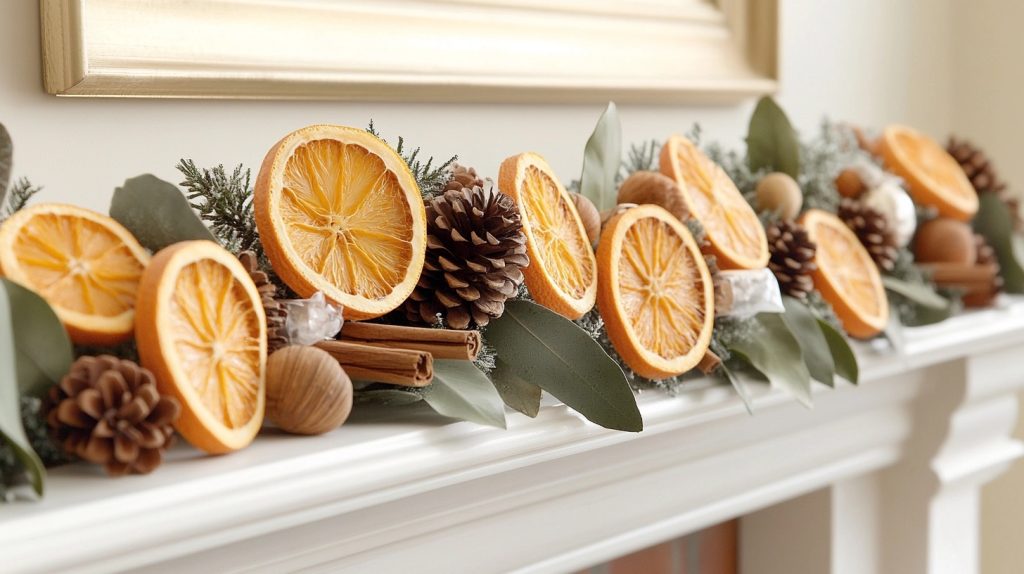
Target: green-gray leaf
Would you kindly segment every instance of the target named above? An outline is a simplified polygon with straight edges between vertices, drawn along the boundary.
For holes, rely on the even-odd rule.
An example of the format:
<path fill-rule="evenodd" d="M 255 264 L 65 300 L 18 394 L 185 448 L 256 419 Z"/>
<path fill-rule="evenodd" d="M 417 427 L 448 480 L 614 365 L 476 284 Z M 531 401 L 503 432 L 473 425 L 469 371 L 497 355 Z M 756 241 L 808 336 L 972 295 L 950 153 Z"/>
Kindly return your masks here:
<path fill-rule="evenodd" d="M 15 346 L 11 304 L 7 295 L 7 282 L 0 282 L 0 436 L 12 449 L 16 457 L 30 475 L 33 488 L 39 496 L 43 495 L 45 476 L 44 465 L 32 448 L 24 429 L 21 417 L 16 361 L 17 353 Z"/>
<path fill-rule="evenodd" d="M 836 367 L 828 341 L 822 331 L 818 326 L 818 319 L 811 309 L 803 303 L 791 297 L 783 297 L 785 312 L 781 317 L 799 344 L 803 359 L 812 378 L 830 386 L 834 386 L 834 376 Z"/>
<path fill-rule="evenodd" d="M 788 174 L 795 179 L 799 178 L 800 168 L 800 154 L 798 137 L 785 113 L 771 97 L 765 96 L 758 103 L 750 121 L 747 138 L 749 167 L 753 171 L 764 169 Z"/>
<path fill-rule="evenodd" d="M 356 391 L 354 397 L 357 402 L 366 403 L 375 403 L 387 406 L 403 406 L 416 403 L 423 400 L 422 394 L 417 392 L 398 389 L 382 388 L 384 389 L 376 389 L 360 390 Z"/>
<path fill-rule="evenodd" d="M 761 373 L 774 385 L 788 390 L 796 399 L 809 408 L 812 406 L 811 385 L 810 375 L 802 357 L 799 344 L 780 316 L 776 314 L 761 314 L 755 317 L 764 331 L 758 335 L 734 343 L 729 350 Z"/>
<path fill-rule="evenodd" d="M 520 378 L 540 387 L 594 423 L 611 429 L 638 432 L 643 429 L 643 422 L 632 391 L 621 368 L 588 334 L 573 322 L 533 302 L 519 300 L 507 303 L 503 316 L 489 324 L 487 331 L 488 342 L 495 347 L 504 364 Z"/>
<path fill-rule="evenodd" d="M 1022 253 L 1016 248 L 1011 214 L 995 193 L 984 193 L 979 195 L 979 210 L 973 222 L 975 231 L 983 235 L 996 252 L 1000 267 L 1000 274 L 1004 281 L 1004 290 L 1009 293 L 1024 293 L 1024 268 L 1021 264 Z"/>
<path fill-rule="evenodd" d="M 818 318 L 818 325 L 828 344 L 835 367 L 835 373 L 854 384 L 859 384 L 859 367 L 856 357 L 845 336 L 833 327 L 828 321 Z"/>
<path fill-rule="evenodd" d="M 6 279 L 0 279 L 5 291 L 11 314 L 11 322 L 17 337 L 15 341 L 17 376 L 20 394 L 41 397 L 52 386 L 58 384 L 69 370 L 74 357 L 72 345 L 65 329 L 50 306 L 35 293 Z"/>
<path fill-rule="evenodd" d="M 4 206 L 5 197 L 10 184 L 13 161 L 13 143 L 9 133 L 2 123 L 0 123 L 0 209 Z"/>
<path fill-rule="evenodd" d="M 940 295 L 930 287 L 926 285 L 918 283 L 912 283 L 889 276 L 882 276 L 882 282 L 886 289 L 904 297 L 916 304 L 933 309 L 940 310 L 948 308 L 951 302 Z"/>
<path fill-rule="evenodd" d="M 431 384 L 423 389 L 423 398 L 437 413 L 450 417 L 501 428 L 507 428 L 503 401 L 494 386 L 484 373 L 469 361 L 451 360 L 434 360 L 434 377 Z"/>
<path fill-rule="evenodd" d="M 891 313 L 889 320 L 883 332 L 883 336 L 888 340 L 895 352 L 902 353 L 905 345 L 905 340 L 903 330 L 903 326 L 900 321 L 897 313 Z"/>
<path fill-rule="evenodd" d="M 751 397 L 744 381 L 741 380 L 737 373 L 735 373 L 724 363 L 719 367 L 718 372 L 722 373 L 732 385 L 741 399 L 748 413 L 752 415 L 753 411 Z"/>
<path fill-rule="evenodd" d="M 110 209 L 110 215 L 132 232 L 142 245 L 155 252 L 177 242 L 196 239 L 216 241 L 215 237 L 191 209 L 185 196 L 176 186 L 151 175 L 147 174 L 126 180 L 123 186 L 115 190 Z"/>
<path fill-rule="evenodd" d="M 599 210 L 605 210 L 614 207 L 617 202 L 617 190 L 616 179 L 620 170 L 622 153 L 621 125 L 614 102 L 609 102 L 606 109 L 599 120 L 585 147 L 582 172 L 580 182 L 582 195 L 590 199 Z"/>
<path fill-rule="evenodd" d="M 542 389 L 538 386 L 522 379 L 509 366 L 500 356 L 495 359 L 495 367 L 491 373 L 491 380 L 507 406 L 531 418 L 536 417 L 539 411 L 542 394 Z"/>

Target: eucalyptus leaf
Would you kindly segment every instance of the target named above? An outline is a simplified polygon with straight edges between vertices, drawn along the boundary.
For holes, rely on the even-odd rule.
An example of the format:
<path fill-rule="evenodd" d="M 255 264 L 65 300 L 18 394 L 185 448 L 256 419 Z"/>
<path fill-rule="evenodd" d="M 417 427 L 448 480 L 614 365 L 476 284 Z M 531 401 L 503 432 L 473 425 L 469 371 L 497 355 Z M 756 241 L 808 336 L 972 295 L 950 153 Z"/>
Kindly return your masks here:
<path fill-rule="evenodd" d="M 423 400 L 438 413 L 446 416 L 501 428 L 506 428 L 504 405 L 501 397 L 485 373 L 478 369 L 472 362 L 446 359 L 434 360 L 434 377 L 432 383 L 422 390 Z"/>
<path fill-rule="evenodd" d="M 1004 281 L 1004 290 L 1009 293 L 1024 293 L 1024 268 L 1021 263 L 1023 254 L 1019 248 L 1021 241 L 1014 233 L 1011 214 L 995 193 L 984 193 L 979 195 L 979 210 L 973 222 L 975 231 L 983 236 L 996 252 L 1000 267 L 1000 274 Z"/>
<path fill-rule="evenodd" d="M 2 123 L 0 123 L 0 208 L 4 207 L 6 194 L 10 185 L 12 172 L 13 160 L 13 143 L 8 131 Z"/>
<path fill-rule="evenodd" d="M 581 194 L 590 199 L 600 211 L 614 207 L 617 202 L 617 178 L 620 170 L 622 154 L 622 142 L 621 125 L 615 103 L 609 102 L 606 109 L 599 120 L 585 147 L 580 186 Z"/>
<path fill-rule="evenodd" d="M 749 168 L 754 172 L 763 169 L 785 173 L 796 179 L 800 176 L 800 149 L 798 137 L 786 114 L 771 97 L 765 96 L 760 99 L 750 120 L 747 139 Z"/>
<path fill-rule="evenodd" d="M 412 391 L 397 389 L 384 388 L 382 389 L 374 389 L 360 390 L 356 392 L 354 397 L 357 402 L 364 403 L 375 403 L 388 406 L 403 406 L 416 403 L 423 400 L 422 394 Z"/>
<path fill-rule="evenodd" d="M 522 379 L 509 366 L 500 356 L 495 359 L 495 366 L 491 374 L 491 380 L 500 395 L 507 406 L 531 418 L 536 417 L 539 411 L 542 394 L 542 389 L 538 386 Z"/>
<path fill-rule="evenodd" d="M 155 252 L 175 243 L 188 240 L 204 240 L 217 241 L 215 237 L 190 207 L 186 198 L 177 186 L 151 175 L 147 174 L 126 180 L 123 186 L 114 191 L 109 214 L 133 233 L 142 245 Z"/>
<path fill-rule="evenodd" d="M 912 283 L 889 276 L 882 276 L 882 283 L 886 289 L 903 297 L 916 304 L 926 307 L 938 310 L 947 309 L 950 305 L 950 301 L 939 294 L 927 285 L 916 283 Z"/>
<path fill-rule="evenodd" d="M 893 349 L 897 353 L 902 353 L 905 347 L 905 343 L 904 328 L 896 313 L 891 313 L 889 320 L 883 332 L 883 336 L 888 340 Z"/>
<path fill-rule="evenodd" d="M 799 344 L 781 317 L 777 314 L 762 313 L 755 317 L 762 329 L 758 335 L 741 340 L 733 344 L 729 349 L 735 355 L 742 359 L 767 378 L 773 385 L 786 389 L 800 402 L 809 408 L 812 407 L 811 378 L 802 356 Z"/>
<path fill-rule="evenodd" d="M 807 305 L 791 297 L 785 296 L 782 300 L 786 311 L 781 317 L 799 344 L 804 361 L 812 378 L 830 386 L 834 386 L 834 376 L 836 368 L 829 342 L 822 330 L 818 326 L 818 318 Z"/>
<path fill-rule="evenodd" d="M 746 383 L 740 379 L 737 373 L 734 372 L 724 363 L 719 366 L 718 372 L 721 372 L 732 385 L 741 399 L 748 413 L 753 414 L 752 402 L 749 391 L 746 387 Z"/>
<path fill-rule="evenodd" d="M 16 352 L 16 368 L 18 384 L 20 394 L 42 397 L 51 386 L 58 384 L 69 370 L 74 359 L 72 344 L 64 327 L 51 307 L 34 292 L 8 280 L 0 278 L 9 304 L 12 328 L 17 335 L 14 345 Z"/>
<path fill-rule="evenodd" d="M 7 289 L 8 282 L 0 282 L 0 437 L 10 446 L 19 462 L 28 471 L 34 491 L 40 496 L 44 495 L 45 467 L 33 449 L 26 434 L 21 417 L 19 388 L 17 374 L 17 352 L 14 340 L 15 333 L 11 308 L 12 304 L 9 299 Z"/>
<path fill-rule="evenodd" d="M 846 337 L 831 324 L 827 321 L 817 318 L 818 325 L 829 346 L 835 369 L 835 373 L 854 384 L 859 384 L 859 366 L 855 355 Z"/>
<path fill-rule="evenodd" d="M 639 432 L 643 429 L 643 421 L 631 388 L 620 366 L 582 329 L 573 322 L 533 302 L 519 300 L 507 302 L 503 316 L 488 325 L 487 338 L 502 360 L 503 366 L 520 378 L 540 387 L 591 421 L 610 429 Z M 492 373 L 499 378 L 505 375 Z"/>

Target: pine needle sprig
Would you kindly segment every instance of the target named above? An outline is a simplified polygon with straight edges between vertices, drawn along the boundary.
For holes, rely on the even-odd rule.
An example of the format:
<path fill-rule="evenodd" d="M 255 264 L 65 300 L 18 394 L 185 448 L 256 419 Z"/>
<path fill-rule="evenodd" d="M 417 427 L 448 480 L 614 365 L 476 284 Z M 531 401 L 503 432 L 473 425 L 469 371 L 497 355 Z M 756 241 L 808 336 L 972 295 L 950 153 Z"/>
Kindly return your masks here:
<path fill-rule="evenodd" d="M 34 195 L 40 192 L 43 188 L 39 186 L 34 186 L 28 179 L 23 177 L 16 181 L 10 188 L 4 205 L 0 211 L 0 219 L 8 217 L 24 208 Z"/>
<path fill-rule="evenodd" d="M 403 159 L 412 173 L 425 199 L 430 199 L 435 195 L 442 192 L 452 176 L 450 168 L 458 159 L 457 154 L 442 163 L 434 166 L 434 157 L 428 157 L 424 163 L 420 158 L 421 147 L 417 147 L 410 151 L 406 148 L 404 137 L 399 136 L 397 144 L 394 148 L 396 153 Z M 365 131 L 387 143 L 376 129 L 372 120 Z"/>
<path fill-rule="evenodd" d="M 626 160 L 623 164 L 622 168 L 624 172 L 623 177 L 627 177 L 639 171 L 658 171 L 658 154 L 660 147 L 660 143 L 656 140 L 652 139 L 638 144 L 631 144 Z"/>
<path fill-rule="evenodd" d="M 235 253 L 247 250 L 253 250 L 262 258 L 262 248 L 255 222 L 252 203 L 253 193 L 251 186 L 251 171 L 240 164 L 229 175 L 222 164 L 210 169 L 199 169 L 191 159 L 182 159 L 176 167 L 186 178 L 179 184 L 186 188 L 186 195 L 192 208 L 196 210 L 202 219 L 208 223 L 212 231 L 227 249 Z"/>

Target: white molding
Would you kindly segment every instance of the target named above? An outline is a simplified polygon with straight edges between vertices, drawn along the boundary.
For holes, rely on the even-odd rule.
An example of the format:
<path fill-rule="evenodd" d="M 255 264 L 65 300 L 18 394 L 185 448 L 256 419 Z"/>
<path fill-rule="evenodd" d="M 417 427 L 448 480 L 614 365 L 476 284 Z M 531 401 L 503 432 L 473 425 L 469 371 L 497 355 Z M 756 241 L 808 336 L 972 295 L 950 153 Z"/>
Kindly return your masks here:
<path fill-rule="evenodd" d="M 608 100 L 656 102 L 733 99 L 774 91 L 777 53 L 777 0 L 730 0 L 722 3 L 722 12 L 702 0 L 639 0 L 628 4 L 613 0 L 308 0 L 41 0 L 44 83 L 48 93 L 66 96 L 115 96 L 148 97 L 576 102 Z"/>

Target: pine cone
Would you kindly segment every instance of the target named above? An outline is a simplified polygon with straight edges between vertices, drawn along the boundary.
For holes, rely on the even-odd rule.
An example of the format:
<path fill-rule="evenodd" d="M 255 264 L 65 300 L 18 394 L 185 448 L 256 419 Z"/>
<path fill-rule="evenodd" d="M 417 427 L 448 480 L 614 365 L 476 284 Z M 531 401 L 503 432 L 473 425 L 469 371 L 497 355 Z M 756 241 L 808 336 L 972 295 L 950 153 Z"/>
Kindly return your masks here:
<path fill-rule="evenodd" d="M 427 250 L 423 272 L 416 288 L 404 306 L 407 318 L 414 322 L 435 323 L 439 313 L 450 328 L 461 329 L 486 325 L 503 313 L 505 300 L 515 295 L 523 279 L 522 269 L 529 264 L 519 213 L 511 198 L 494 189 L 493 185 L 480 186 L 475 179 L 470 187 L 464 186 L 460 189 L 450 189 L 440 196 L 430 199 L 426 206 L 428 227 Z M 462 174 L 476 174 L 471 170 L 465 170 Z"/>
<path fill-rule="evenodd" d="M 265 312 L 267 324 L 268 355 L 289 344 L 286 327 L 287 315 L 287 308 L 275 299 L 276 287 L 270 280 L 267 274 L 259 268 L 258 259 L 253 251 L 244 251 L 238 254 L 238 258 L 256 285 L 261 297 L 261 301 Z"/>
<path fill-rule="evenodd" d="M 94 463 L 104 465 L 111 477 L 130 473 L 147 474 L 161 464 L 163 451 L 173 444 L 174 432 L 172 424 L 181 412 L 177 399 L 159 394 L 153 373 L 133 362 L 108 355 L 84 356 L 76 360 L 58 385 L 51 388 L 47 400 L 47 422 L 55 439 L 68 453 Z"/>
<path fill-rule="evenodd" d="M 1015 229 L 1024 231 L 1024 218 L 1020 210 L 1020 200 L 1009 193 L 1005 182 L 999 178 L 998 174 L 992 162 L 985 152 L 968 141 L 951 136 L 947 144 L 947 150 L 959 163 L 977 193 L 995 193 L 1011 213 Z"/>
<path fill-rule="evenodd" d="M 466 167 L 456 163 L 451 165 L 450 169 L 452 176 L 445 186 L 445 191 L 461 191 L 464 189 L 471 189 L 475 187 L 485 188 L 485 183 L 478 175 L 475 169 L 471 167 Z"/>
<path fill-rule="evenodd" d="M 815 258 L 817 246 L 810 238 L 805 228 L 798 222 L 790 221 L 780 221 L 767 227 L 766 232 L 770 253 L 768 266 L 777 278 L 782 293 L 798 299 L 804 299 L 815 289 L 811 275 L 816 268 Z"/>
<path fill-rule="evenodd" d="M 990 288 L 984 291 L 968 294 L 963 297 L 963 302 L 966 307 L 985 307 L 991 305 L 998 293 L 1002 291 L 1004 282 L 1000 272 L 1000 267 L 995 250 L 981 234 L 975 234 L 974 237 L 977 253 L 976 266 L 994 266 L 996 272 L 993 277 Z"/>
<path fill-rule="evenodd" d="M 886 272 L 894 269 L 898 253 L 897 242 L 888 220 L 881 212 L 866 205 L 859 200 L 844 198 L 840 201 L 838 216 L 856 235 L 867 250 L 878 267 Z"/>

